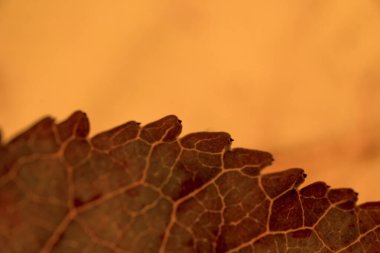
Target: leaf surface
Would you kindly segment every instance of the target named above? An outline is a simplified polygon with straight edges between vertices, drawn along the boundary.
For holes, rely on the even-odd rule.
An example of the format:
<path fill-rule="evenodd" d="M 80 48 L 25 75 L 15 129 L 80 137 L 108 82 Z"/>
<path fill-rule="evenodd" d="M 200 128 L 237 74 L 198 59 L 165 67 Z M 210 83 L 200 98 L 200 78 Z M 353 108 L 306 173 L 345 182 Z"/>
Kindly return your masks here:
<path fill-rule="evenodd" d="M 141 127 L 139 123 L 131 121 L 88 139 L 89 123 L 85 113 L 77 111 L 66 120 L 58 124 L 51 118 L 45 118 L 6 144 L 0 144 L 0 251 L 6 253 L 48 253 L 81 252 L 85 253 L 170 252 L 238 252 L 315 253 L 342 252 L 375 253 L 380 251 L 380 201 L 356 205 L 357 195 L 352 189 L 332 189 L 323 182 L 317 182 L 300 189 L 306 175 L 302 169 L 295 168 L 263 175 L 260 170 L 272 163 L 272 154 L 261 151 L 230 147 L 232 140 L 229 134 L 222 132 L 202 132 L 189 134 L 180 138 L 181 122 L 176 116 L 171 115 Z"/>

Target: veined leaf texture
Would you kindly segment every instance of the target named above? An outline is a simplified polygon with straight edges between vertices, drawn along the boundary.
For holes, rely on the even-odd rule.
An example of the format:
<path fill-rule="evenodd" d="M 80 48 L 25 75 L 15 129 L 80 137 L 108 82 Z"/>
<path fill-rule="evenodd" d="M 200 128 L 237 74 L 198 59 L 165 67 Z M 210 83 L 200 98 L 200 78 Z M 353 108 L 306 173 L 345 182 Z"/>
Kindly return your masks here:
<path fill-rule="evenodd" d="M 69 252 L 92 253 L 186 252 L 285 253 L 320 253 L 337 252 L 380 253 L 380 202 L 373 202 L 356 205 L 357 195 L 352 189 L 333 189 L 322 181 L 300 188 L 306 175 L 302 169 L 295 168 L 273 173 L 265 174 L 260 171 L 274 161 L 270 153 L 242 148 L 231 148 L 232 139 L 229 134 L 222 132 L 199 132 L 180 137 L 181 121 L 173 114 L 144 126 L 132 121 L 89 138 L 89 122 L 85 113 L 78 111 L 61 123 L 57 123 L 50 117 L 44 118 L 29 129 L 5 144 L 0 144 L 0 253 L 64 253 Z"/>

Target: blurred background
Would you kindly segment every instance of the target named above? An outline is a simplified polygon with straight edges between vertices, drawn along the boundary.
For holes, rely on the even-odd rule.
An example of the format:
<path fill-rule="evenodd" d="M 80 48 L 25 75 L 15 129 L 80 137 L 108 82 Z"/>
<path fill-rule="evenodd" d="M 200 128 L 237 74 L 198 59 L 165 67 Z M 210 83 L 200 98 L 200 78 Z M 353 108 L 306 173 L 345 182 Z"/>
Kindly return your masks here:
<path fill-rule="evenodd" d="M 322 180 L 335 187 L 353 187 L 359 194 L 359 202 L 380 199 L 380 1 L 373 0 L 306 1 L 302 0 L 276 1 L 239 0 L 235 1 L 205 0 L 200 1 L 168 0 L 110 1 L 70 0 L 60 1 L 38 0 L 1 0 L 0 5 L 0 124 L 5 142 L 44 115 L 51 115 L 62 121 L 74 110 L 81 109 L 89 114 L 93 134 L 130 120 L 148 123 L 169 114 L 177 114 L 183 121 L 183 134 L 195 131 L 228 131 L 235 140 L 234 147 L 240 146 L 273 152 L 276 161 L 267 171 L 298 167 L 304 168 L 308 174 L 307 183 Z"/>

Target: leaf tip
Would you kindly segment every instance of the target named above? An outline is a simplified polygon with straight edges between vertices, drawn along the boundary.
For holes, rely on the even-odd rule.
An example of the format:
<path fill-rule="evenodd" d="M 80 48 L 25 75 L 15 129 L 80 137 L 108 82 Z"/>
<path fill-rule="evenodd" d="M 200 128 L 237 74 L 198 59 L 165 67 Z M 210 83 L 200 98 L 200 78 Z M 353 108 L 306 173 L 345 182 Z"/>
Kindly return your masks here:
<path fill-rule="evenodd" d="M 90 126 L 88 118 L 86 113 L 82 112 L 84 111 L 76 110 L 78 111 L 73 112 L 66 120 L 57 125 L 59 135 L 61 140 L 64 141 L 68 139 L 71 136 L 76 135 L 74 136 L 85 138 L 89 134 Z"/>
<path fill-rule="evenodd" d="M 175 140 L 178 137 L 182 130 L 182 126 L 180 121 L 177 116 L 173 115 L 168 115 L 158 120 L 143 126 L 142 131 L 141 129 L 140 137 L 144 140 L 150 143 L 156 142 L 162 140 L 166 142 Z"/>

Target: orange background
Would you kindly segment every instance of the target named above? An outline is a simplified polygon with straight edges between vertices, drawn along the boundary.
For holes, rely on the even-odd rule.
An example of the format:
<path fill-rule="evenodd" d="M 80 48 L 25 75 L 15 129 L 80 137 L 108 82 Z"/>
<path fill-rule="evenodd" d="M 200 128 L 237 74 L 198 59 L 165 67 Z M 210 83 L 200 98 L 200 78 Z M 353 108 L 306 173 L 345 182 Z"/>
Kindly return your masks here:
<path fill-rule="evenodd" d="M 335 187 L 352 187 L 359 192 L 359 201 L 380 200 L 380 7 L 380 2 L 375 0 L 299 1 L 255 1 L 249 0 L 227 1 L 205 0 L 201 1 L 167 0 L 111 1 L 69 0 L 61 1 L 35 0 L 5 1 L 0 2 L 0 123 L 6 140 L 42 116 L 49 114 L 61 121 L 77 108 L 86 111 L 91 119 L 93 134 L 132 119 L 147 123 L 168 114 L 177 114 L 183 121 L 185 134 L 194 131 L 228 131 L 235 140 L 234 145 L 271 151 L 277 159 L 269 171 L 293 167 L 304 167 L 308 173 L 308 183 L 321 179 Z"/>

